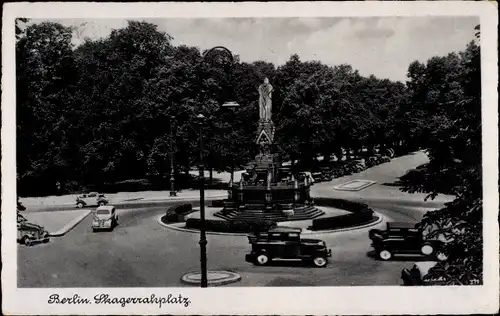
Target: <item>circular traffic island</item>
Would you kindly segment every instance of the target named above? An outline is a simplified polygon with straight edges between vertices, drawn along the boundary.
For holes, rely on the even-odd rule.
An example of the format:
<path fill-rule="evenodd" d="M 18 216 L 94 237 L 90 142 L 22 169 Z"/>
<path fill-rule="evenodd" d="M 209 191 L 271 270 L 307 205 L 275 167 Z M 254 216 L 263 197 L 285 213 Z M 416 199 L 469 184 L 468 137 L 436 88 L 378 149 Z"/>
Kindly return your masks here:
<path fill-rule="evenodd" d="M 221 215 L 223 207 L 205 206 L 205 220 L 202 224 L 199 209 L 194 208 L 189 204 L 182 204 L 171 206 L 160 220 L 162 225 L 176 230 L 196 232 L 204 226 L 207 233 L 237 235 L 244 235 L 256 231 L 264 231 L 276 226 L 285 226 L 301 228 L 305 234 L 342 231 L 368 227 L 379 223 L 382 219 L 379 214 L 372 211 L 366 204 L 339 199 L 317 198 L 314 205 L 308 206 L 312 212 L 318 213 L 311 217 L 306 215 L 302 218 L 288 218 L 284 216 L 277 220 L 271 217 L 275 215 L 263 210 L 258 212 L 254 210 L 238 210 L 239 216 L 234 219 L 227 219 Z"/>
<path fill-rule="evenodd" d="M 227 271 L 207 271 L 207 280 L 208 286 L 220 286 L 237 282 L 241 280 L 241 276 L 235 273 Z M 197 272 L 193 272 L 184 275 L 181 277 L 181 281 L 186 284 L 196 286 L 201 286 L 201 273 Z"/>

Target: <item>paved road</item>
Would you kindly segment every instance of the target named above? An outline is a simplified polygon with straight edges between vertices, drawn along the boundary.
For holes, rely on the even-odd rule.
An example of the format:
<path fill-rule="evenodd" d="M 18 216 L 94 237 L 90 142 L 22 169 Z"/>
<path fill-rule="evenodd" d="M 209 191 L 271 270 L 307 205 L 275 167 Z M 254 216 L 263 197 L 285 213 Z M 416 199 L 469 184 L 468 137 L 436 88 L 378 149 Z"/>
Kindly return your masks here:
<path fill-rule="evenodd" d="M 91 216 L 62 238 L 55 238 L 49 243 L 29 248 L 18 246 L 18 287 L 149 287 L 184 286 L 179 281 L 183 274 L 199 270 L 199 257 L 198 234 L 169 230 L 157 224 L 156 218 L 165 212 L 167 206 L 152 207 L 120 210 L 120 225 L 111 232 L 93 233 L 90 227 Z M 419 258 L 408 258 L 404 261 L 381 262 L 370 258 L 367 254 L 370 250 L 368 229 L 316 236 L 323 239 L 332 250 L 331 262 L 325 269 L 309 268 L 291 264 L 275 266 L 257 267 L 245 262 L 244 258 L 250 247 L 246 237 L 212 235 L 208 235 L 208 267 L 212 270 L 229 270 L 239 273 L 242 277 L 241 282 L 229 286 L 296 286 L 381 285 L 400 285 L 400 274 L 403 267 L 408 266 Z M 420 219 L 425 209 L 396 201 L 386 201 L 379 199 L 373 208 L 391 221 L 415 221 Z M 332 184 L 321 184 L 320 187 L 326 192 L 329 185 L 333 196 Z M 410 157 L 406 160 L 401 158 L 397 163 L 413 162 L 414 158 Z M 373 177 L 368 171 L 364 178 Z M 378 167 L 391 169 L 390 165 Z"/>
<path fill-rule="evenodd" d="M 180 232 L 166 229 L 158 225 L 155 220 L 160 215 L 164 213 L 165 207 L 126 209 L 120 216 L 120 225 L 111 232 L 93 233 L 91 229 L 91 218 L 89 217 L 63 238 L 53 238 L 50 243 L 29 248 L 22 246 L 18 246 L 18 287 L 138 287 L 183 286 L 179 281 L 182 274 L 199 270 L 199 261 L 198 234 Z M 368 257 L 369 243 L 367 236 L 367 230 L 353 231 L 318 236 L 326 241 L 333 253 L 329 266 L 324 269 L 319 269 L 296 266 L 286 266 L 256 267 L 244 261 L 244 255 L 250 250 L 246 237 L 212 235 L 208 235 L 208 248 L 209 268 L 213 270 L 223 269 L 239 273 L 243 277 L 238 286 L 349 285 L 399 284 L 399 272 L 406 262 L 380 262 Z M 395 215 L 385 210 L 375 209 L 394 220 L 412 220 L 407 215 Z"/>

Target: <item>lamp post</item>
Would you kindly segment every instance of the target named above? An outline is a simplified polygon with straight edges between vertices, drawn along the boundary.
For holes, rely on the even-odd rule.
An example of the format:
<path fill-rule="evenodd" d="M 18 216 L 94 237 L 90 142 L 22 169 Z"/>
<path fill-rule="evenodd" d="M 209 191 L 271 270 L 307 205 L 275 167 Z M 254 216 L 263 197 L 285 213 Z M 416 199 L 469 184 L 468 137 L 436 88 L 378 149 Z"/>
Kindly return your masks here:
<path fill-rule="evenodd" d="M 174 169 L 174 163 L 173 142 L 173 124 L 174 118 L 172 115 L 170 118 L 170 197 L 175 197 L 176 193 L 174 184 L 175 180 Z"/>
<path fill-rule="evenodd" d="M 203 159 L 204 161 L 203 150 L 204 150 L 203 143 L 203 124 L 205 120 L 205 116 L 200 113 L 197 117 L 199 125 L 199 145 L 200 151 L 199 174 L 200 196 L 200 238 L 199 242 L 200 248 L 201 278 L 201 287 L 204 288 L 208 287 L 207 266 L 207 252 L 206 250 L 207 246 L 206 231 L 205 208 L 205 196 L 204 187 L 205 181 Z M 232 66 L 234 59 L 232 52 L 228 49 L 222 46 L 216 46 L 205 52 L 198 66 L 200 67 L 205 60 L 205 58 L 215 51 L 219 51 L 225 54 L 229 57 Z M 238 103 L 234 101 L 224 102 L 223 107 L 239 107 Z M 201 87 L 201 75 L 199 78 Z"/>

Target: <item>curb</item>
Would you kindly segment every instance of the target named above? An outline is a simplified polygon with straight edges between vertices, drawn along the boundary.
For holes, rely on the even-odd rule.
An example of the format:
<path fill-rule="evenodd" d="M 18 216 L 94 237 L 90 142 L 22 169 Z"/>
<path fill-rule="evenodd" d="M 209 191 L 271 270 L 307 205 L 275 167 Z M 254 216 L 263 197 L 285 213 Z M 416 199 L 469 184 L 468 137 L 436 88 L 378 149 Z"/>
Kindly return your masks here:
<path fill-rule="evenodd" d="M 199 202 L 199 197 L 191 197 L 189 198 L 181 198 L 173 200 L 169 200 L 167 199 L 163 200 L 159 200 L 141 201 L 130 203 L 124 203 L 120 202 L 116 203 L 111 202 L 107 204 L 123 209 L 138 208 L 150 206 L 161 206 L 165 205 L 174 204 L 178 202 L 185 202 L 190 201 L 195 202 Z M 35 206 L 34 209 L 36 210 L 31 209 L 25 213 L 42 212 L 48 210 L 53 211 L 68 210 L 68 206 L 75 206 L 72 204 L 70 205 L 65 205 L 43 206 Z M 216 196 L 211 196 L 205 197 L 205 202 L 209 201 L 222 199 L 227 198 L 227 195 L 220 195 Z M 77 210 L 76 206 L 73 210 Z M 88 209 L 93 209 L 92 207 Z"/>
<path fill-rule="evenodd" d="M 360 191 L 369 187 L 377 183 L 376 181 L 359 179 L 358 180 L 354 180 L 348 181 L 344 183 L 336 185 L 333 186 L 333 189 L 338 191 L 342 191 L 355 192 Z M 349 187 L 344 188 L 344 186 L 348 186 L 348 185 L 356 182 L 364 182 L 364 184 L 358 186 L 353 188 L 349 188 Z"/>
<path fill-rule="evenodd" d="M 209 286 L 218 286 L 225 285 L 237 282 L 241 280 L 241 276 L 237 273 L 226 271 L 207 271 L 207 282 Z M 196 272 L 192 272 L 184 275 L 181 278 L 181 282 L 190 285 L 201 285 L 201 280 L 200 273 Z M 217 274 L 224 275 L 218 278 L 217 279 Z"/>
<path fill-rule="evenodd" d="M 64 235 L 79 224 L 82 221 L 93 211 L 89 210 L 85 213 L 77 217 L 72 220 L 62 228 L 59 230 L 53 233 L 49 233 L 50 238 L 51 237 L 60 237 Z"/>
<path fill-rule="evenodd" d="M 170 202 L 181 201 L 190 200 L 194 200 L 198 199 L 199 201 L 199 195 L 195 196 L 183 197 L 171 197 L 166 199 L 162 198 L 154 199 L 144 199 L 132 201 L 127 201 L 123 200 L 117 203 L 128 204 L 138 204 L 151 202 L 149 203 Z M 215 195 L 205 196 L 205 200 L 211 200 L 216 199 L 227 198 L 229 194 L 225 193 L 227 194 L 223 194 Z M 122 203 L 125 202 L 127 203 Z"/>
<path fill-rule="evenodd" d="M 342 228 L 331 230 L 314 231 L 308 230 L 303 230 L 302 235 L 313 235 L 335 233 L 342 232 L 361 229 L 373 226 L 379 224 L 383 221 L 385 217 L 380 213 L 374 212 L 378 219 L 370 223 L 364 224 L 359 226 L 355 226 L 346 228 Z M 160 219 L 165 215 L 160 215 L 157 219 L 158 224 L 163 227 L 173 230 L 182 232 L 195 233 L 199 233 L 199 230 L 185 228 L 174 226 L 170 224 L 166 224 Z M 207 231 L 206 234 L 209 235 L 234 236 L 247 236 L 249 233 L 233 233 L 215 232 L 211 232 Z"/>

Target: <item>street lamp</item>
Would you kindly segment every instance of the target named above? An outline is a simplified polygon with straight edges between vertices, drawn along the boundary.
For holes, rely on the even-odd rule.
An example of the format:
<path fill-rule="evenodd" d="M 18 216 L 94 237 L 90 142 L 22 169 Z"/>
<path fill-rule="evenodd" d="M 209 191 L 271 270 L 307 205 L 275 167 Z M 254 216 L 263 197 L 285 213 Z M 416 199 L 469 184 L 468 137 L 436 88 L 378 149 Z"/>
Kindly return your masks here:
<path fill-rule="evenodd" d="M 174 183 L 175 179 L 174 172 L 174 163 L 173 142 L 173 124 L 174 118 L 172 115 L 170 118 L 170 197 L 174 197 L 177 195 L 175 189 Z"/>
<path fill-rule="evenodd" d="M 200 248 L 201 278 L 201 287 L 204 288 L 208 287 L 207 268 L 207 253 L 206 249 L 207 245 L 206 232 L 205 207 L 205 197 L 204 186 L 205 182 L 203 160 L 204 160 L 203 153 L 203 135 L 202 130 L 205 119 L 204 115 L 200 113 L 197 117 L 199 124 L 199 141 L 200 153 L 199 174 L 200 196 L 200 238 L 199 242 Z M 232 67 L 234 60 L 233 55 L 230 50 L 222 46 L 216 46 L 205 52 L 198 66 L 201 66 L 205 60 L 205 58 L 215 51 L 219 51 L 225 54 L 229 57 Z M 238 103 L 234 101 L 224 102 L 223 107 L 239 107 Z M 199 79 L 201 83 L 201 75 Z"/>

